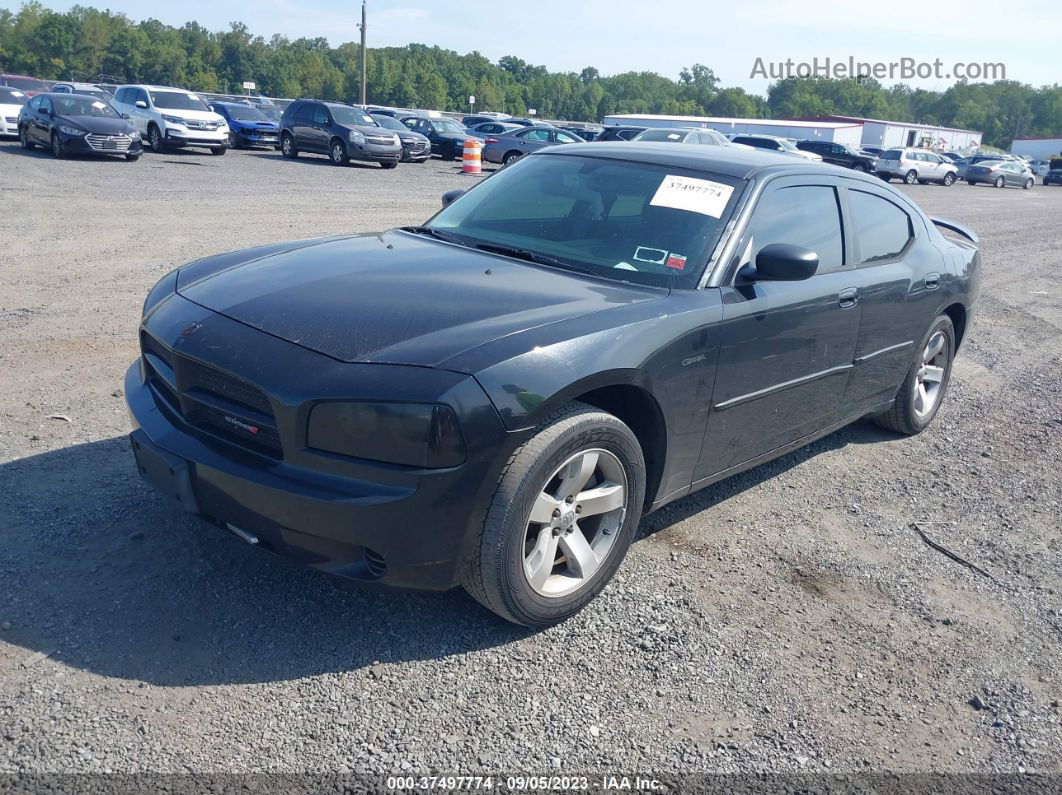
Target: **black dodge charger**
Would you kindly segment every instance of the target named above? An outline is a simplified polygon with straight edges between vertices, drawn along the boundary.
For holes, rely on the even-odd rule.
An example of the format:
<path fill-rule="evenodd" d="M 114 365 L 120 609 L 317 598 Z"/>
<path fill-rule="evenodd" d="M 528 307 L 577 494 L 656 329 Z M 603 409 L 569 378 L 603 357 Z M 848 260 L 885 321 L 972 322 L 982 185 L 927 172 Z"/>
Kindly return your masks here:
<path fill-rule="evenodd" d="M 131 441 L 140 473 L 184 508 L 253 545 L 336 574 L 398 586 L 437 589 L 462 585 L 487 607 L 514 622 L 538 627 L 562 620 L 588 603 L 616 573 L 643 514 L 867 416 L 904 435 L 923 431 L 939 409 L 978 295 L 978 251 L 974 234 L 952 222 L 930 219 L 905 195 L 873 177 L 777 155 L 707 147 L 604 143 L 545 149 L 501 170 L 465 193 L 446 194 L 443 209 L 424 225 L 379 233 L 267 245 L 199 260 L 168 274 L 149 292 L 140 329 L 141 358 L 127 371 L 126 393 L 135 427 Z"/>

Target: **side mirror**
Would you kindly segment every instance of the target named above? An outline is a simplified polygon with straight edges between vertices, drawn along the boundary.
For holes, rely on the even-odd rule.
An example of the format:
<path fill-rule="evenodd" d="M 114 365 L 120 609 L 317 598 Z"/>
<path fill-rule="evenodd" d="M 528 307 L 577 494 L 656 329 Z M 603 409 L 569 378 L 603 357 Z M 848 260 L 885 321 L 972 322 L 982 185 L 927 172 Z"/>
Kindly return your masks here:
<path fill-rule="evenodd" d="M 446 207 L 466 192 L 464 189 L 455 189 L 445 192 L 441 198 L 443 208 Z"/>
<path fill-rule="evenodd" d="M 148 106 L 146 102 L 142 100 L 137 100 L 135 103 L 135 107 L 143 109 L 147 109 Z"/>
<path fill-rule="evenodd" d="M 130 114 L 126 113 L 121 113 L 121 118 L 125 119 L 127 120 L 131 118 Z"/>
<path fill-rule="evenodd" d="M 795 281 L 806 280 L 816 273 L 819 262 L 817 253 L 796 245 L 776 243 L 765 246 L 757 255 L 754 269 L 749 267 L 743 275 L 750 281 Z"/>

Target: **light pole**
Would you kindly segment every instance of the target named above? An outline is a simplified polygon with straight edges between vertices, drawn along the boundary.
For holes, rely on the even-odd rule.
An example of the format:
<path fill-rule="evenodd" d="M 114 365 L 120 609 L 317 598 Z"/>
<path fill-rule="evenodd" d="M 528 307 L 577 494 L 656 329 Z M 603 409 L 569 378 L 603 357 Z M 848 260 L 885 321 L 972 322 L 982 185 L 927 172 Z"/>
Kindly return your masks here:
<path fill-rule="evenodd" d="M 360 29 L 361 33 L 360 66 L 360 104 L 367 105 L 367 92 L 366 88 L 367 82 L 366 66 L 367 62 L 366 53 L 366 42 L 367 20 L 366 0 L 363 0 L 362 4 Z"/>

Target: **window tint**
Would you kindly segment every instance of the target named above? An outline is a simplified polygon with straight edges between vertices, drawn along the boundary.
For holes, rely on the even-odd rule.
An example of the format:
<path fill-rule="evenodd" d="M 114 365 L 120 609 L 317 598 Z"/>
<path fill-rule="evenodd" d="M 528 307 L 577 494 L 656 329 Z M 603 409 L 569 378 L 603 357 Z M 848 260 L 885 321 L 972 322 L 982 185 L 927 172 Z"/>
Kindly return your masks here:
<path fill-rule="evenodd" d="M 315 124 L 328 124 L 330 119 L 328 110 L 324 106 L 316 105 L 313 108 L 313 115 L 312 119 Z"/>
<path fill-rule="evenodd" d="M 555 138 L 558 143 L 566 143 L 579 142 L 580 139 L 573 135 L 564 131 L 556 131 L 554 134 Z"/>
<path fill-rule="evenodd" d="M 517 136 L 525 140 L 531 141 L 548 142 L 550 137 L 550 134 L 548 130 L 535 129 L 531 129 L 522 135 Z"/>
<path fill-rule="evenodd" d="M 313 106 L 309 104 L 302 104 L 297 109 L 295 113 L 295 118 L 300 121 L 310 121 L 313 117 Z"/>
<path fill-rule="evenodd" d="M 885 160 L 899 160 L 901 156 L 901 152 L 897 150 L 889 150 L 881 153 L 880 159 Z"/>
<path fill-rule="evenodd" d="M 34 110 L 39 109 L 41 102 L 43 98 L 38 96 L 31 99 L 28 103 L 28 107 Z"/>
<path fill-rule="evenodd" d="M 912 236 L 910 216 L 894 203 L 882 197 L 862 191 L 849 189 L 848 195 L 853 233 L 859 242 L 862 263 L 875 262 L 894 258 L 903 250 Z"/>
<path fill-rule="evenodd" d="M 801 246 L 817 253 L 819 258 L 818 274 L 840 270 L 843 264 L 843 238 L 838 201 L 834 188 L 823 186 L 796 186 L 770 191 L 760 202 L 756 209 L 752 224 L 753 264 L 756 255 L 764 246 L 775 243 L 785 243 Z"/>
<path fill-rule="evenodd" d="M 617 135 L 620 139 L 625 140 L 630 140 L 638 134 L 638 131 L 630 130 L 623 130 L 625 131 L 620 131 Z"/>

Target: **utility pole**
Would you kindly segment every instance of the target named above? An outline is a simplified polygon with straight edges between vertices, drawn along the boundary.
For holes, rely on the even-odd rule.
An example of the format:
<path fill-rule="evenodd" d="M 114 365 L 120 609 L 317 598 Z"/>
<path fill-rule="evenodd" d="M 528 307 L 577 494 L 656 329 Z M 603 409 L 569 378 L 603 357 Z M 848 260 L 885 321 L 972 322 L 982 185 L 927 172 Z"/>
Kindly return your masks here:
<path fill-rule="evenodd" d="M 366 66 L 367 62 L 366 47 L 366 36 L 367 24 L 366 17 L 367 13 L 366 8 L 366 0 L 362 0 L 361 21 L 359 26 L 361 33 L 361 44 L 360 57 L 361 61 L 360 78 L 360 104 L 367 105 L 367 75 Z"/>

